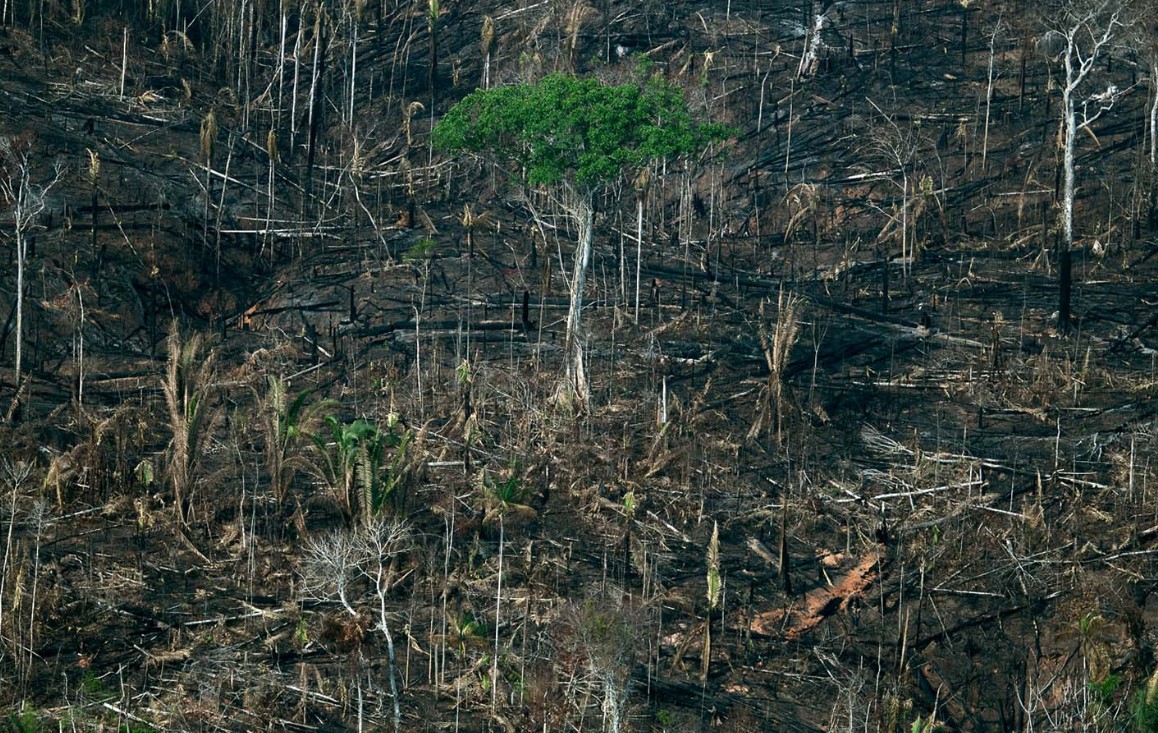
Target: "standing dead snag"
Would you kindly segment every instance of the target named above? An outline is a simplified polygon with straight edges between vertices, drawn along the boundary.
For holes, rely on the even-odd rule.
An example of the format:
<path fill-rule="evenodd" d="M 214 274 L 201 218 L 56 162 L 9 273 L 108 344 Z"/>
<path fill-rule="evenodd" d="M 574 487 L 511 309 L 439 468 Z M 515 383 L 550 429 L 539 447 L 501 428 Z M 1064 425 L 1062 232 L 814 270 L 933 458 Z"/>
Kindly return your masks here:
<path fill-rule="evenodd" d="M 1050 53 L 1052 61 L 1063 68 L 1060 143 L 1063 155 L 1063 189 L 1061 199 L 1061 238 L 1057 244 L 1059 275 L 1058 331 L 1068 331 L 1071 324 L 1072 257 L 1075 191 L 1075 153 L 1078 130 L 1089 128 L 1095 121 L 1112 108 L 1123 91 L 1110 82 L 1101 90 L 1090 89 L 1097 62 L 1132 24 L 1134 13 L 1133 0 L 1054 0 L 1045 4 L 1043 20 L 1046 30 L 1041 46 Z"/>
<path fill-rule="evenodd" d="M 895 204 L 888 213 L 889 221 L 880 231 L 877 240 L 883 251 L 882 260 L 882 312 L 887 313 L 889 305 L 889 239 L 894 238 L 900 241 L 902 273 L 907 281 L 911 264 L 916 264 L 917 252 L 911 237 L 915 217 L 910 215 L 913 202 L 913 185 L 914 165 L 922 142 L 919 130 L 912 124 L 902 127 L 892 114 L 887 113 L 870 100 L 870 104 L 880 113 L 884 123 L 875 128 L 869 136 L 868 152 L 879 165 L 887 166 L 884 171 L 872 171 L 893 184 L 901 193 L 899 213 Z M 894 179 L 899 174 L 900 182 Z"/>
<path fill-rule="evenodd" d="M 493 17 L 489 15 L 484 15 L 480 35 L 481 49 L 484 56 L 483 73 L 483 89 L 490 88 L 490 71 L 491 59 L 495 46 L 495 25 Z"/>
<path fill-rule="evenodd" d="M 808 26 L 802 28 L 804 35 L 804 45 L 795 78 L 800 81 L 810 78 L 816 74 L 820 65 L 820 52 L 825 47 L 822 38 L 822 33 L 831 21 L 828 15 L 829 10 L 834 6 L 831 0 L 826 0 L 820 3 L 820 8 L 815 8 L 815 4 L 809 7 L 808 17 L 811 22 Z"/>
<path fill-rule="evenodd" d="M 575 696 L 570 703 L 581 710 L 597 701 L 602 715 L 602 730 L 608 733 L 619 733 L 628 727 L 628 705 L 638 639 L 647 638 L 647 612 L 631 603 L 631 595 L 613 586 L 607 586 L 571 608 L 569 623 L 565 622 L 573 632 L 573 652 L 560 655 L 559 662 L 571 668 L 565 671 L 574 681 L 566 686 Z"/>
<path fill-rule="evenodd" d="M 5 203 L 11 207 L 15 235 L 17 274 L 15 314 L 15 344 L 14 379 L 18 395 L 20 390 L 23 351 L 24 277 L 27 254 L 27 233 L 31 229 L 46 206 L 47 193 L 60 181 L 63 172 L 58 168 L 50 182 L 41 186 L 32 183 L 32 165 L 29 158 L 32 141 L 30 137 L 0 136 L 0 193 Z"/>
<path fill-rule="evenodd" d="M 352 619 L 358 619 L 363 611 L 374 619 L 374 629 L 382 633 L 387 645 L 387 671 L 393 706 L 393 727 L 396 732 L 400 730 L 401 715 L 396 671 L 394 639 L 390 629 L 388 603 L 390 593 L 400 580 L 397 560 L 411 549 L 410 530 L 400 521 L 377 518 L 355 528 L 308 541 L 300 569 L 302 594 L 309 599 L 338 604 Z"/>
<path fill-rule="evenodd" d="M 1148 152 L 1149 161 L 1152 167 L 1158 166 L 1158 8 L 1151 6 L 1150 16 L 1144 19 L 1142 26 L 1149 35 L 1149 42 L 1144 45 L 1145 56 L 1148 64 L 1149 72 L 1149 78 L 1148 82 L 1150 95 L 1148 111 L 1148 129 L 1149 133 Z"/>
<path fill-rule="evenodd" d="M 432 101 L 436 98 L 438 80 L 438 45 L 439 23 L 441 11 L 439 0 L 428 0 L 427 19 L 430 36 L 429 55 L 428 84 Z"/>

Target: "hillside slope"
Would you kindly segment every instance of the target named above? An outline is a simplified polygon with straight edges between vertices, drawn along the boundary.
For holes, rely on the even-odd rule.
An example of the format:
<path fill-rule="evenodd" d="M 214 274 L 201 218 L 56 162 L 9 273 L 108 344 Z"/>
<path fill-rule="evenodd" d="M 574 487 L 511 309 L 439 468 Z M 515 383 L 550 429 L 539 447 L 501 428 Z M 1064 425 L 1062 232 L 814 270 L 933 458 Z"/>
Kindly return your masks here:
<path fill-rule="evenodd" d="M 412 3 L 172 2 L 11 7 L 0 26 L 0 129 L 7 181 L 26 163 L 28 191 L 45 190 L 44 207 L 18 235 L 27 245 L 21 375 L 16 369 L 17 216 L 7 201 L 1 209 L 0 331 L 0 705 L 12 730 L 112 726 L 129 730 L 911 730 L 918 715 L 952 730 L 1129 729 L 1150 719 L 1156 625 L 1154 456 L 1158 454 L 1158 236 L 1147 114 L 1155 91 L 1144 50 L 1115 46 L 1096 70 L 1125 93 L 1078 141 L 1073 331 L 1057 329 L 1058 91 L 1040 25 L 1025 2 L 716 3 L 598 2 L 440 3 Z M 439 155 L 429 145 L 431 126 L 468 91 L 567 70 L 622 84 L 638 76 L 640 58 L 683 91 L 694 116 L 732 128 L 728 142 L 652 170 L 646 187 L 626 179 L 602 201 L 585 309 L 592 409 L 578 413 L 558 400 L 574 228 L 545 192 L 514 183 L 488 161 Z"/>

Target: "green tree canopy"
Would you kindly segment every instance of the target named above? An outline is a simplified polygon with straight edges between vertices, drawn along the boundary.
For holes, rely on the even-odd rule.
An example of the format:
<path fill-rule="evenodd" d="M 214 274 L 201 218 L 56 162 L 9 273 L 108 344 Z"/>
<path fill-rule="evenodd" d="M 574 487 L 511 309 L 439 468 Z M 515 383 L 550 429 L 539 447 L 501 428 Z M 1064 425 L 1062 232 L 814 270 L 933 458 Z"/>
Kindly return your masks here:
<path fill-rule="evenodd" d="M 590 192 L 649 161 L 689 153 L 725 133 L 722 125 L 693 123 L 680 89 L 656 76 L 644 83 L 607 86 L 592 78 L 579 78 L 556 73 L 534 82 L 472 92 L 445 115 L 432 134 L 436 147 L 450 151 L 470 151 L 517 163 L 525 169 L 528 182 L 535 185 L 571 182 L 581 191 Z"/>
<path fill-rule="evenodd" d="M 680 90 L 656 75 L 641 83 L 607 86 L 594 79 L 552 74 L 541 81 L 474 91 L 449 111 L 433 131 L 434 145 L 447 151 L 473 151 L 505 164 L 514 164 L 531 185 L 548 185 L 562 190 L 556 200 L 576 224 L 578 236 L 571 280 L 566 340 L 566 376 L 559 395 L 573 397 L 585 407 L 590 396 L 583 363 L 582 304 L 587 268 L 591 257 L 597 193 L 623 175 L 637 171 L 651 161 L 691 153 L 713 140 L 723 138 L 726 131 L 722 125 L 694 123 Z"/>

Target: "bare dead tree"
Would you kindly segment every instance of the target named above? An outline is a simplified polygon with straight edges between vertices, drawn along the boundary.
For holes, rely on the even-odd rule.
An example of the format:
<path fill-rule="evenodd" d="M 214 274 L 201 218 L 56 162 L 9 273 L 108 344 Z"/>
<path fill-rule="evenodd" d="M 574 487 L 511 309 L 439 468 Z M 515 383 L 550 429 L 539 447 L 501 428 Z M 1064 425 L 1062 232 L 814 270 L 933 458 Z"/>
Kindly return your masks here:
<path fill-rule="evenodd" d="M 1059 273 L 1058 330 L 1065 332 L 1071 328 L 1072 250 L 1074 238 L 1075 158 L 1078 130 L 1086 130 L 1116 103 L 1123 91 L 1108 80 L 1103 88 L 1095 88 L 1096 63 L 1129 28 L 1134 18 L 1133 0 L 1056 0 L 1044 4 L 1042 23 L 1046 29 L 1041 44 L 1053 63 L 1061 66 L 1063 73 L 1061 86 L 1062 102 L 1060 109 L 1060 144 L 1063 156 L 1063 189 L 1061 199 L 1061 238 L 1057 245 Z"/>
<path fill-rule="evenodd" d="M 24 278 L 27 256 L 27 236 L 46 206 L 48 192 L 62 179 L 63 169 L 58 166 L 51 180 L 45 184 L 33 184 L 33 167 L 29 157 L 32 142 L 30 138 L 15 138 L 8 136 L 0 136 L 0 195 L 11 209 L 15 236 L 17 271 L 14 379 L 18 394 L 21 377 L 24 329 Z"/>
<path fill-rule="evenodd" d="M 303 595 L 310 599 L 337 604 L 354 619 L 363 611 L 369 612 L 375 620 L 374 629 L 382 633 L 387 645 L 388 676 L 393 705 L 393 725 L 396 732 L 401 729 L 401 715 L 396 674 L 394 639 L 390 629 L 389 596 L 399 580 L 397 559 L 409 551 L 411 544 L 410 532 L 406 525 L 398 520 L 379 518 L 350 530 L 340 531 L 318 538 L 312 538 L 307 542 L 300 568 Z"/>
<path fill-rule="evenodd" d="M 804 38 L 804 44 L 796 74 L 796 80 L 803 80 L 815 76 L 820 64 L 819 52 L 825 48 L 822 38 L 822 32 L 830 23 L 828 12 L 833 6 L 832 0 L 823 0 L 818 3 L 812 3 L 809 9 L 810 23 L 808 27 L 801 27 L 800 31 Z"/>
<path fill-rule="evenodd" d="M 916 258 L 911 238 L 912 222 L 910 211 L 913 195 L 914 165 L 922 142 L 919 130 L 912 124 L 902 126 L 893 114 L 888 114 L 870 100 L 870 104 L 882 115 L 883 123 L 872 130 L 869 136 L 868 153 L 881 165 L 887 166 L 886 170 L 874 171 L 880 177 L 891 182 L 902 193 L 898 212 L 895 207 L 889 214 L 889 223 L 882 229 L 878 238 L 882 242 L 894 235 L 900 243 L 902 272 L 907 279 L 910 266 Z M 888 256 L 882 264 L 883 274 L 882 311 L 888 311 Z"/>

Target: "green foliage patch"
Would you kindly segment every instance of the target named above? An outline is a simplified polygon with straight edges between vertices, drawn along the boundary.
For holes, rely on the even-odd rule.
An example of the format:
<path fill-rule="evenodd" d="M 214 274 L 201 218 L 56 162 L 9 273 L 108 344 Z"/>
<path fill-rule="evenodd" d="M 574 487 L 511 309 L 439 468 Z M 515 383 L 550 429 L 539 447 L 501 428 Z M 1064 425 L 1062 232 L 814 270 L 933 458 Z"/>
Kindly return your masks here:
<path fill-rule="evenodd" d="M 605 86 L 597 80 L 554 73 L 537 82 L 474 91 L 446 114 L 432 133 L 435 146 L 444 150 L 493 154 L 502 159 L 517 162 L 532 185 L 552 184 L 566 179 L 589 191 L 600 187 L 626 171 L 644 166 L 648 161 L 690 153 L 711 140 L 724 138 L 727 129 L 718 124 L 694 124 L 680 89 L 656 75 L 636 84 Z"/>

